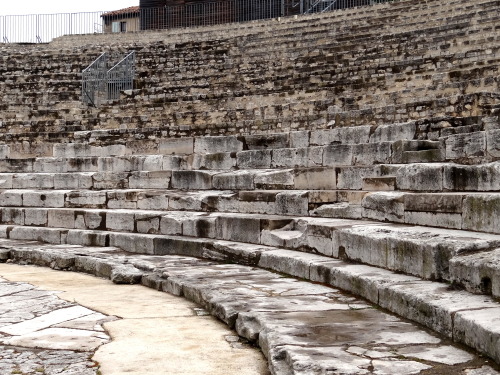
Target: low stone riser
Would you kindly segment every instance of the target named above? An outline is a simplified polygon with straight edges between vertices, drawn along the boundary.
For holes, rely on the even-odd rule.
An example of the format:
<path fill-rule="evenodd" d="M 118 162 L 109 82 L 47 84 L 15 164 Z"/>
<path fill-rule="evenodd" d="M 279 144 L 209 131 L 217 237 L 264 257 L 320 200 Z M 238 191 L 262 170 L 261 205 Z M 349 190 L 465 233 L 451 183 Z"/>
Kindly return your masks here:
<path fill-rule="evenodd" d="M 470 346 L 498 362 L 500 358 L 499 348 L 496 344 L 500 334 L 496 317 L 500 309 L 497 302 L 483 296 L 475 296 L 465 292 L 448 290 L 447 285 L 419 280 L 413 277 L 396 274 L 373 267 L 349 264 L 335 260 L 329 260 L 317 255 L 300 253 L 272 248 L 245 248 L 226 241 L 209 242 L 192 239 L 185 243 L 186 239 L 169 238 L 145 235 L 111 234 L 110 242 L 116 245 L 124 245 L 125 250 L 146 254 L 195 256 L 202 258 L 256 266 L 308 280 L 327 284 L 361 296 L 396 314 L 417 322 L 459 342 Z M 140 261 L 123 264 L 124 256 L 112 258 L 97 253 L 78 255 L 78 249 L 64 249 L 47 252 L 29 245 L 24 248 L 5 248 L 2 252 L 3 259 L 11 259 L 17 262 L 27 262 L 59 269 L 77 270 L 113 279 L 117 282 L 142 283 L 147 286 L 192 298 L 210 311 L 216 308 L 218 318 L 235 325 L 239 334 L 254 340 L 258 331 L 255 320 L 250 326 L 231 317 L 234 311 L 230 306 L 217 308 L 213 301 L 205 300 L 192 283 L 187 284 L 172 275 L 165 280 L 150 271 L 145 262 Z M 64 236 L 68 240 L 72 235 L 69 230 Z"/>
<path fill-rule="evenodd" d="M 492 266 L 489 289 L 464 274 L 457 266 L 453 270 L 461 271 L 456 274 L 450 271 L 450 261 L 463 255 L 485 251 L 486 256 L 493 250 L 500 247 L 500 236 L 413 226 L 402 226 L 365 221 L 283 217 L 285 216 L 252 215 L 213 213 L 135 211 L 117 210 L 26 209 L 2 208 L 2 223 L 27 227 L 15 229 L 9 236 L 16 239 L 38 239 L 15 237 L 17 232 L 42 230 L 45 226 L 51 235 L 55 233 L 49 228 L 61 228 L 108 232 L 121 232 L 166 235 L 179 235 L 197 238 L 227 240 L 257 245 L 272 246 L 314 253 L 380 267 L 431 280 L 444 280 L 468 287 L 473 292 L 489 292 L 500 298 L 500 271 Z M 464 267 L 468 270 L 472 266 L 468 264 Z"/>

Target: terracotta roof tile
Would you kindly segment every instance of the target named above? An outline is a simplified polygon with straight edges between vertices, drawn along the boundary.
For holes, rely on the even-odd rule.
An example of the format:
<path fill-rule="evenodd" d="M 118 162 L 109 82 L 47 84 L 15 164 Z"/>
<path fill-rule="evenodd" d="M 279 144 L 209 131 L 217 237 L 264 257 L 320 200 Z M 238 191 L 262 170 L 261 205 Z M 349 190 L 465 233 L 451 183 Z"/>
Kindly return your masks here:
<path fill-rule="evenodd" d="M 139 14 L 140 7 L 138 6 L 133 6 L 131 7 L 130 7 L 105 13 L 100 16 L 103 17 L 107 17 L 123 15 L 128 14 Z"/>

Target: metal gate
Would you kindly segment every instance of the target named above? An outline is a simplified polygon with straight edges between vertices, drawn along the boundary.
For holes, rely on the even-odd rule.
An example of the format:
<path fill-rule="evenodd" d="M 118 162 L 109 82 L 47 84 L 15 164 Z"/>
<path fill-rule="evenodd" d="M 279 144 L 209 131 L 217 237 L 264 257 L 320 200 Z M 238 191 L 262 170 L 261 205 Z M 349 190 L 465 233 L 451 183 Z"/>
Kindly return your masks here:
<path fill-rule="evenodd" d="M 82 102 L 89 106 L 97 107 L 111 100 L 119 99 L 121 91 L 133 89 L 133 82 L 135 74 L 135 51 L 130 53 L 119 62 L 108 70 L 108 66 L 109 58 L 108 53 L 103 53 L 90 65 L 82 73 Z"/>

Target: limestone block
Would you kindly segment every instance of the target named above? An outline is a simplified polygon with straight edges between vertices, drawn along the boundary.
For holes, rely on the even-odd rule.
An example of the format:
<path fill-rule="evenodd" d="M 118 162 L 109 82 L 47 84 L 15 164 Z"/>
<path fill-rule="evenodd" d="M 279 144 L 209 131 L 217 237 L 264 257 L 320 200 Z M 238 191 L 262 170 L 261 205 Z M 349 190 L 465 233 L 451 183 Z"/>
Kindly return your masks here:
<path fill-rule="evenodd" d="M 129 180 L 128 185 L 130 189 L 168 189 L 170 184 L 170 180 L 172 175 L 172 171 L 136 171 L 131 173 Z"/>
<path fill-rule="evenodd" d="M 49 243 L 54 244 L 61 244 L 62 234 L 68 231 L 64 230 L 62 231 L 58 229 L 49 228 L 31 227 L 14 227 L 10 232 L 9 237 L 10 239 L 23 240 L 37 241 Z"/>
<path fill-rule="evenodd" d="M 87 157 L 92 156 L 91 150 L 91 146 L 87 144 L 81 143 L 56 143 L 53 147 L 53 156 L 56 157 L 64 158 Z"/>
<path fill-rule="evenodd" d="M 312 190 L 332 190 L 336 189 L 336 173 L 334 168 L 306 168 L 302 169 L 295 169 L 294 187 L 295 189 Z"/>
<path fill-rule="evenodd" d="M 188 190 L 203 190 L 212 189 L 212 180 L 213 176 L 221 172 L 209 171 L 204 171 L 196 170 L 194 171 L 172 171 L 171 182 L 171 186 L 173 189 Z"/>
<path fill-rule="evenodd" d="M 396 190 L 397 186 L 397 179 L 394 177 L 371 177 L 373 178 L 367 177 L 369 178 L 363 178 L 363 182 L 362 189 L 366 191 L 392 191 Z"/>
<path fill-rule="evenodd" d="M 131 164 L 131 171 L 154 171 L 163 170 L 163 161 L 164 155 L 134 155 L 127 157 Z"/>
<path fill-rule="evenodd" d="M 67 243 L 69 244 L 87 246 L 95 246 L 102 247 L 107 245 L 108 241 L 108 233 L 101 233 L 92 231 L 80 230 L 69 230 L 67 236 Z"/>
<path fill-rule="evenodd" d="M 272 250 L 270 251 L 263 252 L 259 261 L 259 267 L 265 268 L 284 273 L 300 278 L 309 279 L 311 265 L 314 261 L 325 260 L 321 256 L 313 254 L 303 253 L 291 250 Z"/>
<path fill-rule="evenodd" d="M 202 153 L 206 154 L 221 153 L 225 153 L 238 152 L 243 150 L 243 144 L 242 140 L 235 136 L 211 136 L 207 137 L 199 137 L 195 138 L 194 145 L 194 153 Z"/>
<path fill-rule="evenodd" d="M 2 222 L 3 224 L 24 225 L 24 210 L 19 208 L 14 208 L 5 207 L 1 208 L 2 215 L 1 216 Z"/>
<path fill-rule="evenodd" d="M 86 158 L 80 158 L 66 159 L 66 164 L 65 168 L 67 172 L 98 172 L 98 157 L 88 157 Z M 61 172 L 63 171 L 58 171 Z"/>
<path fill-rule="evenodd" d="M 163 155 L 162 161 L 162 165 L 161 170 L 183 170 L 188 169 L 187 158 L 186 156 L 168 155 Z M 145 161 L 144 165 L 144 169 L 149 170 L 151 169 L 147 158 Z"/>
<path fill-rule="evenodd" d="M 202 257 L 204 246 L 207 240 L 206 239 L 188 238 L 177 237 L 175 238 L 169 238 L 162 236 L 156 236 L 154 239 L 154 255 L 181 255 L 195 257 Z"/>
<path fill-rule="evenodd" d="M 462 213 L 462 203 L 464 196 L 463 194 L 444 194 L 437 193 L 433 194 L 404 194 L 404 205 L 406 211 L 433 212 Z"/>
<path fill-rule="evenodd" d="M 500 308 L 487 308 L 479 310 L 461 311 L 457 312 L 454 316 L 453 336 L 456 341 L 461 342 L 481 352 L 494 359 L 497 363 L 500 362 Z"/>
<path fill-rule="evenodd" d="M 487 151 L 490 156 L 496 157 L 500 157 L 500 129 L 493 129 L 495 130 L 490 130 L 486 132 L 486 137 Z"/>
<path fill-rule="evenodd" d="M 458 191 L 500 191 L 500 162 L 494 162 L 480 165 L 473 165 L 469 166 L 465 165 L 449 165 L 444 167 L 444 180 L 443 185 L 447 190 Z"/>
<path fill-rule="evenodd" d="M 87 229 L 96 230 L 94 229 L 104 230 L 106 227 L 106 212 L 97 210 L 87 210 L 83 211 L 75 211 L 75 229 Z"/>
<path fill-rule="evenodd" d="M 311 211 L 310 215 L 317 217 L 333 218 L 356 219 L 361 219 L 363 215 L 363 209 L 360 204 L 356 204 L 345 202 L 338 202 L 340 203 L 325 204 L 320 206 L 314 210 Z"/>
<path fill-rule="evenodd" d="M 213 186 L 215 189 L 228 190 L 250 190 L 254 189 L 254 175 L 253 171 L 245 170 L 238 170 L 225 173 L 219 173 L 213 177 Z"/>
<path fill-rule="evenodd" d="M 500 196 L 491 194 L 481 194 L 479 195 L 471 195 L 466 197 L 463 202 L 463 216 L 462 229 L 469 230 L 500 234 Z"/>
<path fill-rule="evenodd" d="M 254 180 L 255 188 L 260 189 L 282 189 L 293 188 L 294 184 L 294 169 L 285 169 L 283 170 L 269 170 L 255 171 L 255 175 Z"/>
<path fill-rule="evenodd" d="M 160 233 L 160 225 L 161 213 L 157 214 L 136 214 L 135 217 L 136 225 L 138 233 L 142 233 L 155 234 Z"/>
<path fill-rule="evenodd" d="M 53 210 L 48 210 L 47 217 L 47 226 L 57 228 L 64 228 L 75 229 L 75 214 L 73 210 L 63 209 L 55 209 Z"/>
<path fill-rule="evenodd" d="M 0 189 L 12 189 L 13 177 L 13 175 L 11 174 L 2 173 L 1 175 L 0 173 Z"/>
<path fill-rule="evenodd" d="M 309 204 L 307 191 L 286 191 L 278 193 L 276 196 L 275 205 L 276 214 L 287 215 L 293 215 L 308 216 L 308 204 Z"/>
<path fill-rule="evenodd" d="M 116 284 L 138 284 L 142 280 L 143 272 L 134 267 L 130 265 L 120 265 L 113 268 L 110 277 L 111 281 Z"/>
<path fill-rule="evenodd" d="M 251 150 L 249 151 L 244 151 L 237 153 L 237 164 L 238 168 L 242 169 L 251 168 L 270 168 L 272 159 L 272 150 Z"/>
<path fill-rule="evenodd" d="M 402 140 L 412 140 L 415 138 L 416 130 L 416 124 L 412 122 L 407 123 L 384 125 L 379 125 L 370 137 L 369 143 L 392 142 Z"/>
<path fill-rule="evenodd" d="M 218 216 L 216 222 L 217 238 L 220 239 L 243 242 L 258 244 L 260 243 L 260 219 L 253 217 Z"/>
<path fill-rule="evenodd" d="M 66 194 L 71 192 L 69 191 L 60 190 L 56 191 L 28 191 L 23 194 L 23 206 L 28 207 L 41 207 L 60 208 L 65 206 L 65 202 Z"/>
<path fill-rule="evenodd" d="M 54 174 L 41 174 L 14 174 L 12 182 L 12 188 L 17 189 L 54 189 Z"/>
<path fill-rule="evenodd" d="M 323 162 L 323 147 L 308 147 L 306 148 L 286 148 L 273 150 L 272 155 L 272 168 L 281 167 L 311 167 L 322 166 Z"/>
<path fill-rule="evenodd" d="M 24 219 L 24 225 L 28 225 L 43 226 L 47 225 L 47 210 L 45 209 L 31 208 L 25 208 L 24 211 L 25 218 Z"/>
<path fill-rule="evenodd" d="M 23 201 L 22 197 L 25 191 L 26 190 L 8 190 L 0 192 L 0 207 L 11 207 L 16 206 L 18 207 L 23 205 Z"/>
<path fill-rule="evenodd" d="M 392 154 L 391 143 L 387 142 L 379 142 L 381 143 L 376 143 L 360 144 L 355 146 L 353 150 L 353 158 L 352 165 L 370 165 L 377 164 L 390 163 Z"/>
<path fill-rule="evenodd" d="M 108 211 L 106 214 L 106 229 L 111 230 L 119 231 L 134 232 L 135 228 L 135 215 L 134 211 Z"/>
<path fill-rule="evenodd" d="M 117 191 L 110 191 L 106 192 L 107 200 L 107 208 L 112 209 L 134 209 L 138 208 L 137 205 L 138 196 L 139 192 L 135 190 L 121 190 Z"/>
<path fill-rule="evenodd" d="M 166 193 L 160 192 L 156 192 L 139 192 L 137 196 L 137 208 L 147 210 L 167 210 L 169 206 L 169 199 Z"/>
<path fill-rule="evenodd" d="M 23 173 L 30 173 L 35 172 L 33 166 L 35 159 L 4 159 L 0 161 L 0 171 L 4 172 Z"/>
<path fill-rule="evenodd" d="M 155 253 L 155 236 L 150 235 L 123 233 L 109 233 L 109 246 L 115 246 L 124 250 L 127 251 L 140 254 L 149 254 L 151 255 Z"/>
<path fill-rule="evenodd" d="M 278 133 L 274 134 L 269 134 L 249 135 L 245 136 L 245 143 L 248 150 L 276 149 L 290 147 L 289 137 L 289 133 Z"/>
<path fill-rule="evenodd" d="M 310 145 L 327 145 L 335 143 L 345 144 L 354 144 L 367 143 L 370 136 L 371 126 L 357 126 L 355 127 L 346 127 L 311 131 L 310 138 Z"/>
<path fill-rule="evenodd" d="M 182 233 L 184 236 L 188 236 L 202 238 L 216 238 L 217 234 L 216 225 L 217 218 L 214 216 L 212 217 L 201 214 L 199 215 L 192 215 L 186 218 L 183 222 Z"/>
<path fill-rule="evenodd" d="M 103 172 L 127 172 L 132 170 L 132 163 L 128 158 L 124 157 L 100 157 L 98 160 L 98 171 Z"/>
<path fill-rule="evenodd" d="M 462 215 L 454 213 L 428 212 L 406 211 L 404 215 L 404 222 L 407 224 L 413 224 L 418 225 L 429 226 L 429 225 L 438 227 L 456 229 L 462 229 Z"/>
<path fill-rule="evenodd" d="M 33 166 L 33 170 L 39 173 L 63 173 L 68 171 L 67 164 L 66 160 L 59 158 L 54 158 L 51 157 L 47 158 L 38 158 L 34 160 Z"/>
<path fill-rule="evenodd" d="M 405 217 L 404 198 L 405 194 L 397 192 L 379 192 L 375 193 L 370 193 L 365 195 L 361 205 L 363 208 L 363 217 L 364 217 L 381 221 L 398 222 L 404 222 Z"/>
<path fill-rule="evenodd" d="M 15 159 L 21 159 L 39 157 L 48 156 L 52 156 L 53 148 L 52 144 L 43 142 L 39 143 L 36 141 L 24 141 L 19 143 L 10 143 L 10 158 Z"/>
<path fill-rule="evenodd" d="M 168 235 L 181 235 L 183 231 L 183 224 L 187 219 L 191 217 L 191 213 L 177 212 L 171 212 L 173 213 L 168 213 L 161 216 L 160 223 L 160 233 Z"/>
<path fill-rule="evenodd" d="M 127 146 L 122 144 L 110 144 L 112 145 L 100 146 L 91 146 L 89 156 L 105 157 L 116 156 L 121 156 L 129 154 L 129 150 Z"/>
<path fill-rule="evenodd" d="M 117 172 L 99 172 L 92 175 L 94 189 L 124 189 L 128 188 L 128 181 L 129 173 L 125 172 L 115 173 Z"/>
<path fill-rule="evenodd" d="M 446 148 L 446 159 L 450 160 L 455 159 L 484 156 L 486 151 L 486 132 L 475 132 L 473 133 L 468 133 L 452 135 L 446 138 L 445 142 Z"/>
<path fill-rule="evenodd" d="M 337 189 L 348 190 L 361 190 L 363 185 L 363 179 L 367 177 L 376 177 L 376 172 L 372 168 L 368 167 L 343 167 L 338 169 L 337 180 Z"/>
<path fill-rule="evenodd" d="M 443 191 L 443 164 L 433 163 L 431 164 L 423 164 L 407 165 L 399 169 L 396 173 L 397 185 L 398 189 L 413 191 Z"/>
<path fill-rule="evenodd" d="M 81 173 L 70 173 L 54 174 L 54 189 L 91 189 L 93 186 L 93 180 L 92 176 L 95 174 L 92 172 L 85 172 Z"/>
<path fill-rule="evenodd" d="M 290 147 L 294 148 L 298 148 L 309 147 L 309 143 L 310 131 L 293 131 L 289 133 L 290 141 Z"/>
<path fill-rule="evenodd" d="M 457 321 L 456 316 L 462 311 L 470 310 L 474 314 L 479 313 L 479 309 L 491 307 L 497 307 L 493 301 L 489 302 L 485 300 L 484 296 L 474 296 L 469 293 L 460 291 L 456 291 L 452 293 L 447 292 L 447 288 L 446 284 L 423 281 L 415 281 L 407 283 L 402 283 L 379 288 L 379 305 L 399 315 L 422 324 L 448 337 L 454 337 L 455 340 L 459 341 L 453 328 L 457 326 Z"/>
<path fill-rule="evenodd" d="M 450 280 L 453 284 L 461 286 L 473 293 L 491 295 L 496 298 L 500 297 L 500 249 L 496 249 L 488 251 L 473 254 L 466 254 L 454 258 L 450 260 Z"/>
<path fill-rule="evenodd" d="M 193 155 L 193 159 L 192 166 L 193 169 L 206 169 L 225 170 L 229 170 L 236 166 L 236 158 L 234 154 L 228 153 L 213 153 L 211 154 L 197 154 Z"/>
<path fill-rule="evenodd" d="M 343 144 L 334 144 L 325 146 L 324 150 L 323 159 L 323 166 L 349 166 L 353 164 L 353 145 Z"/>
<path fill-rule="evenodd" d="M 337 198 L 338 202 L 346 202 L 354 204 L 358 204 L 361 205 L 361 203 L 364 197 L 368 192 L 364 191 L 337 191 Z"/>
<path fill-rule="evenodd" d="M 174 154 L 178 155 L 191 154 L 194 152 L 194 138 L 185 137 L 187 138 L 181 138 L 161 139 L 159 145 L 159 153 L 164 155 L 169 154 Z"/>
<path fill-rule="evenodd" d="M 100 207 L 105 208 L 107 200 L 106 191 L 73 191 L 66 194 L 66 207 L 73 207 L 84 208 L 86 207 L 91 208 L 95 208 Z"/>
<path fill-rule="evenodd" d="M 10 149 L 9 145 L 3 144 L 4 145 L 0 145 L 0 159 L 6 159 L 10 157 Z"/>

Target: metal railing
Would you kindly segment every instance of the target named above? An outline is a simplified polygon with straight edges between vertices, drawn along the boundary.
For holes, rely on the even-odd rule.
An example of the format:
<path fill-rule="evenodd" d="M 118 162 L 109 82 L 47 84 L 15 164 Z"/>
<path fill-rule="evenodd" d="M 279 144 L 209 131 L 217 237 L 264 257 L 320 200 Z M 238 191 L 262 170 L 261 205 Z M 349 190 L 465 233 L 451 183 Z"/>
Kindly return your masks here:
<path fill-rule="evenodd" d="M 120 11 L 106 12 L 70 13 L 31 15 L 18 15 L 0 16 L 0 43 L 46 43 L 57 37 L 65 35 L 122 32 L 130 32 L 229 23 L 288 16 L 307 13 L 323 12 L 396 1 L 401 0 L 221 0 L 219 1 L 204 1 L 192 2 L 181 5 L 152 8 L 133 9 L 129 8 Z"/>
<path fill-rule="evenodd" d="M 82 102 L 89 106 L 97 107 L 111 100 L 115 100 L 120 98 L 120 93 L 125 90 L 129 90 L 133 89 L 133 83 L 135 72 L 135 52 L 131 52 L 115 65 L 108 70 L 109 57 L 107 53 L 102 54 L 90 65 L 82 73 Z"/>

